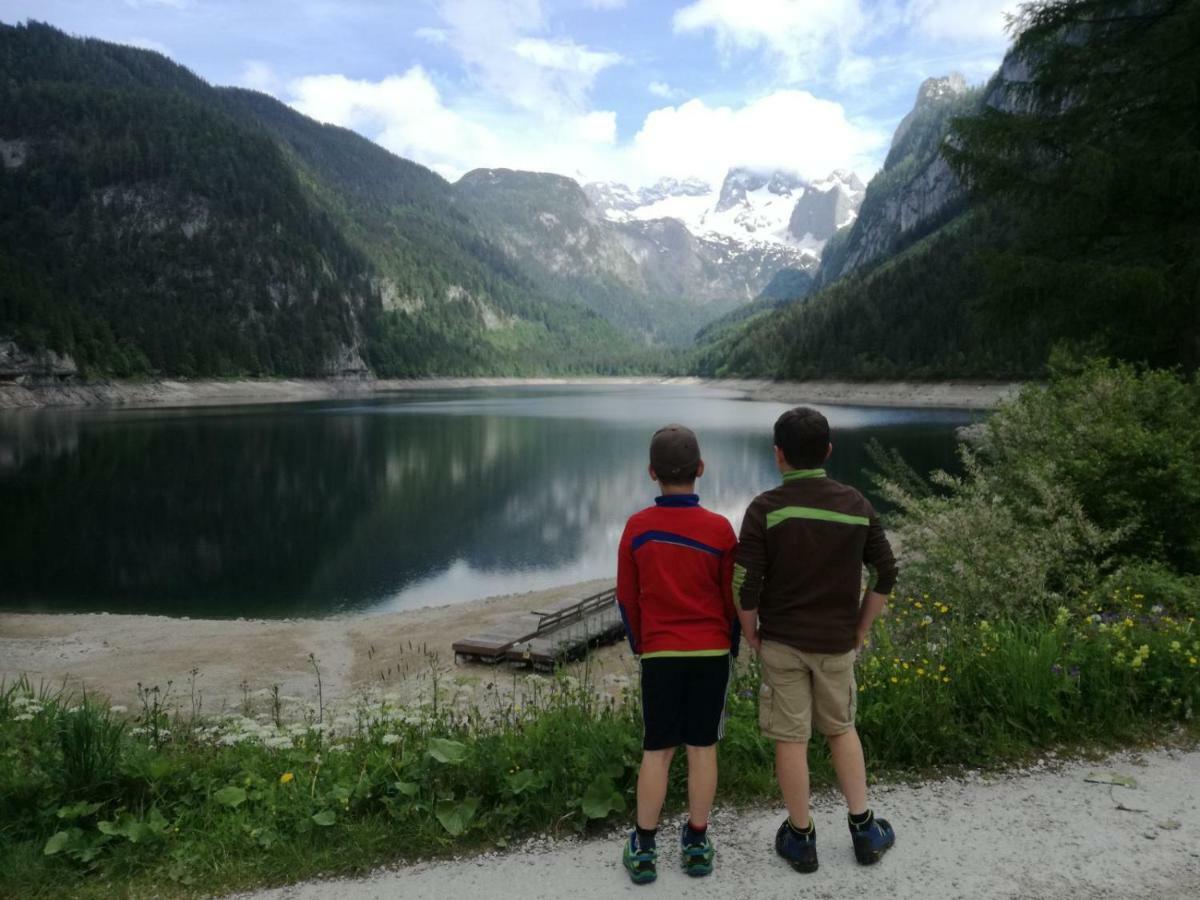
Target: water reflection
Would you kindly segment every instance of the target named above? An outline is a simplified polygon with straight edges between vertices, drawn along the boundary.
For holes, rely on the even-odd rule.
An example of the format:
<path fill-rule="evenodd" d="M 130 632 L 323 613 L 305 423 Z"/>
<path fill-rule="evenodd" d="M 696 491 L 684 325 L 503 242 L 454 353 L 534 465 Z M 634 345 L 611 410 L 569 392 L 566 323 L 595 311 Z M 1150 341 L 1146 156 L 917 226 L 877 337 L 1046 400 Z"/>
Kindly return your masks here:
<path fill-rule="evenodd" d="M 709 469 L 700 486 L 705 504 L 738 522 L 748 499 L 777 480 L 770 456 L 769 426 L 784 406 L 738 401 L 704 388 L 642 387 L 481 390 L 414 394 L 368 404 L 324 404 L 228 410 L 21 413 L 0 418 L 0 604 L 9 609 L 134 611 L 197 616 L 291 616 L 441 603 L 610 575 L 623 519 L 651 500 L 655 490 L 645 474 L 646 445 L 654 427 L 673 419 L 697 428 Z M 965 414 L 832 408 L 827 410 L 838 432 L 833 474 L 862 486 L 866 437 L 876 435 L 924 468 L 953 464 L 952 430 Z"/>

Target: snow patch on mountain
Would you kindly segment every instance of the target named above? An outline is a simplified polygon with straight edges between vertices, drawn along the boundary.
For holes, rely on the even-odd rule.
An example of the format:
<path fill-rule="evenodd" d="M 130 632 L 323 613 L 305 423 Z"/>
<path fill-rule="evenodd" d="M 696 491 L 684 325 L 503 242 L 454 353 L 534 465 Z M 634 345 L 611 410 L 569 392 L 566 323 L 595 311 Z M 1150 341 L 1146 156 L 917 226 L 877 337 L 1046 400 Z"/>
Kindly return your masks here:
<path fill-rule="evenodd" d="M 681 221 L 694 236 L 726 245 L 731 253 L 738 245 L 759 253 L 770 248 L 770 257 L 792 265 L 815 266 L 826 241 L 834 232 L 853 223 L 866 188 L 856 174 L 840 169 L 817 181 L 807 181 L 791 173 L 779 171 L 762 173 L 736 167 L 728 172 L 719 190 L 699 180 L 663 179 L 653 185 L 635 190 L 623 184 L 590 183 L 583 190 L 609 220 L 620 223 L 649 222 L 667 218 Z"/>

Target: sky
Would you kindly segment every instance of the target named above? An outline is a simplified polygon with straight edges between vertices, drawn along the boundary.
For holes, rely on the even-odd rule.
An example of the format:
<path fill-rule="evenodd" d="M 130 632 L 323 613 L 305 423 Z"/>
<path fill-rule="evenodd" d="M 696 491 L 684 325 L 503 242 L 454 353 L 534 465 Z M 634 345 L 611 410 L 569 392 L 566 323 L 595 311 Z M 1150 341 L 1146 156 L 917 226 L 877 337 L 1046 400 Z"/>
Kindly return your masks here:
<path fill-rule="evenodd" d="M 269 93 L 313 118 L 353 129 L 397 154 L 426 165 L 453 180 L 475 167 L 504 167 L 556 172 L 582 181 L 611 180 L 639 186 L 663 177 L 697 177 L 717 184 L 729 167 L 788 171 L 816 180 L 841 167 L 868 179 L 882 163 L 894 128 L 912 104 L 923 79 L 959 71 L 972 83 L 982 83 L 997 69 L 1009 40 L 1005 16 L 1018 6 L 1013 0 L 0 0 L 0 20 L 9 24 L 31 18 L 76 34 L 140 46 L 166 54 L 213 84 L 244 86 Z"/>

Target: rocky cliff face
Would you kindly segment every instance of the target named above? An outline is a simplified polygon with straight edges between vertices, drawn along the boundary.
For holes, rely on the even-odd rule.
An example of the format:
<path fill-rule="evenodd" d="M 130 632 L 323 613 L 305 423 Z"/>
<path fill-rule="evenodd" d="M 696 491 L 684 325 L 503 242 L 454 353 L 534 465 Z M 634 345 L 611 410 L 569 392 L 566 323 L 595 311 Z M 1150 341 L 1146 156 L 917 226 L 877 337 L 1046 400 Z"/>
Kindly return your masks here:
<path fill-rule="evenodd" d="M 980 102 L 977 93 L 969 90 L 962 76 L 955 73 L 947 77 L 927 79 L 919 88 L 914 107 L 897 128 L 884 167 L 870 182 L 853 228 L 833 252 L 825 254 L 818 276 L 818 284 L 825 284 L 895 252 L 905 241 L 914 240 L 926 227 L 934 227 L 965 200 L 965 191 L 939 151 L 953 117 L 971 111 Z"/>
<path fill-rule="evenodd" d="M 0 382 L 14 382 L 20 384 L 36 384 L 46 382 L 55 382 L 72 379 L 78 375 L 78 368 L 74 360 L 68 355 L 62 354 L 46 349 L 31 352 L 24 350 L 10 337 L 0 336 Z"/>

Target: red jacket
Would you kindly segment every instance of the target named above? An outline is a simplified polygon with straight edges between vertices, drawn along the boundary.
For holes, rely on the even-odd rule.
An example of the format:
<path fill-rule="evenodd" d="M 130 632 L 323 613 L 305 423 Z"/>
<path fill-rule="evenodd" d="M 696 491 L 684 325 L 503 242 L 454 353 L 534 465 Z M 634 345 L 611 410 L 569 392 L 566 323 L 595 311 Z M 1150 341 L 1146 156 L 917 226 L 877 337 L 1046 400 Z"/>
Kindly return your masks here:
<path fill-rule="evenodd" d="M 727 518 L 700 507 L 697 494 L 658 496 L 655 506 L 641 510 L 629 519 L 621 539 L 618 556 L 617 599 L 633 652 L 643 657 L 709 655 L 735 650 L 739 633 L 731 586 L 736 536 Z"/>

